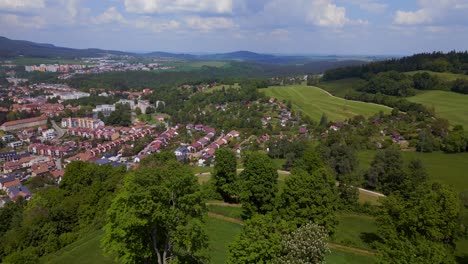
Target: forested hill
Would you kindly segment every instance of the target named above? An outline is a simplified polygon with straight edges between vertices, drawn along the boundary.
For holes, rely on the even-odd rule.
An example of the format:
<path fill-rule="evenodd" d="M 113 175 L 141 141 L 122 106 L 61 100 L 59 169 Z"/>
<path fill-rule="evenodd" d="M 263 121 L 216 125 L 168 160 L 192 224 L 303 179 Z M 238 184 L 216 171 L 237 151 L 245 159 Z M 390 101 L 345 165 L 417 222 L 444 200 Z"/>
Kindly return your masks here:
<path fill-rule="evenodd" d="M 367 79 L 371 76 L 378 73 L 390 71 L 405 72 L 423 70 L 438 72 L 449 72 L 461 74 L 468 74 L 468 52 L 457 52 L 453 51 L 448 53 L 437 52 L 431 53 L 423 53 L 397 59 L 374 62 L 367 64 L 355 66 L 333 69 L 327 71 L 324 76 L 324 80 L 335 80 L 349 78 L 360 78 Z"/>
<path fill-rule="evenodd" d="M 8 58 L 20 56 L 31 57 L 49 58 L 52 57 L 71 58 L 82 57 L 99 57 L 105 55 L 130 55 L 131 53 L 124 52 L 120 51 L 106 50 L 96 49 L 76 49 L 70 48 L 60 47 L 50 44 L 37 43 L 28 41 L 20 40 L 14 40 L 3 37 L 0 36 L 0 57 Z"/>

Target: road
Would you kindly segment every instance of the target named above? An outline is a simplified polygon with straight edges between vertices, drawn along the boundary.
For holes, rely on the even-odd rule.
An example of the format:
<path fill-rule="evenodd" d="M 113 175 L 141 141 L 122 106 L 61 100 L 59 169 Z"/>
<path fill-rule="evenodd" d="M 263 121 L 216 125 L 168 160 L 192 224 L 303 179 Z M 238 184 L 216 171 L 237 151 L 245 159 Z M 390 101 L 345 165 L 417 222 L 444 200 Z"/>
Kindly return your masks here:
<path fill-rule="evenodd" d="M 57 133 L 57 138 L 55 139 L 59 139 L 63 137 L 65 133 L 65 131 L 58 126 L 54 120 L 51 120 L 52 125 L 54 129 L 55 129 Z"/>

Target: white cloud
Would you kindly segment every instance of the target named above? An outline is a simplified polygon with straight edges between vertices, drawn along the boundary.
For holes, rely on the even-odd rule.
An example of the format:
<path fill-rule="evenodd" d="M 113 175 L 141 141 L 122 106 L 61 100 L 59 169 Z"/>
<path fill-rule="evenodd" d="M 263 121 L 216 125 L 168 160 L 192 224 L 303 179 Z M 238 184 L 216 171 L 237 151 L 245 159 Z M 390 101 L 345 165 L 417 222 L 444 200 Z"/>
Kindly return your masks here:
<path fill-rule="evenodd" d="M 238 28 L 238 25 L 236 24 L 230 19 L 222 17 L 208 17 L 204 18 L 196 16 L 191 16 L 193 17 L 186 17 L 185 21 L 188 27 L 197 30 L 205 32 L 222 29 L 233 29 Z"/>
<path fill-rule="evenodd" d="M 156 21 L 149 17 L 144 17 L 132 22 L 135 27 L 139 29 L 145 29 L 158 33 L 163 31 L 179 29 L 180 27 L 180 22 L 174 20 L 166 21 Z"/>
<path fill-rule="evenodd" d="M 233 8 L 233 0 L 124 0 L 125 7 L 128 12 L 139 13 L 166 13 L 189 12 L 196 12 L 221 13 L 231 13 Z"/>
<path fill-rule="evenodd" d="M 388 7 L 388 4 L 383 3 L 375 1 L 376 0 L 347 0 L 345 1 L 355 5 L 357 5 L 360 9 L 373 13 L 382 13 L 386 11 Z"/>
<path fill-rule="evenodd" d="M 396 11 L 394 19 L 394 23 L 399 24 L 408 25 L 427 24 L 444 21 L 445 20 L 452 20 L 455 18 L 461 19 L 466 19 L 466 9 L 468 9 L 468 5 L 465 0 L 420 0 L 418 1 L 420 9 L 413 11 L 406 11 L 400 10 Z"/>
<path fill-rule="evenodd" d="M 46 23 L 44 19 L 40 17 L 37 16 L 31 17 L 20 16 L 12 14 L 8 14 L 0 16 L 0 25 L 9 28 L 28 28 L 39 29 L 43 28 Z"/>
<path fill-rule="evenodd" d="M 104 24 L 114 22 L 125 23 L 126 21 L 125 19 L 122 15 L 117 9 L 116 7 L 110 7 L 104 12 L 92 20 L 93 23 L 98 24 Z"/>
<path fill-rule="evenodd" d="M 13 11 L 21 11 L 33 9 L 44 8 L 45 6 L 45 1 L 43 0 L 0 0 L 0 10 Z"/>

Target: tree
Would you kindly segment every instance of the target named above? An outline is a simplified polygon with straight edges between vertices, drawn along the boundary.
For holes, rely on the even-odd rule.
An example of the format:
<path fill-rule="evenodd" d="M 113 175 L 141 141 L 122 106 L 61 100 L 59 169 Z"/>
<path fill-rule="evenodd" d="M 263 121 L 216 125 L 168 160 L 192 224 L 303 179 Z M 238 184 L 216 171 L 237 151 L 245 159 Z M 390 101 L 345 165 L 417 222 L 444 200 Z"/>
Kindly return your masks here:
<path fill-rule="evenodd" d="M 277 190 L 277 182 L 278 174 L 270 158 L 265 154 L 258 152 L 254 152 L 247 157 L 245 164 L 245 168 L 240 175 L 240 178 L 242 182 L 240 197 L 243 209 L 244 217 L 249 218 L 256 213 L 264 214 L 273 210 L 275 197 Z"/>
<path fill-rule="evenodd" d="M 326 114 L 324 113 L 323 113 L 320 120 L 319 125 L 319 127 L 325 127 L 328 123 L 328 118 Z"/>
<path fill-rule="evenodd" d="M 466 151 L 467 147 L 467 139 L 466 137 L 462 126 L 455 126 L 453 129 L 443 141 L 443 151 L 449 153 L 455 153 L 462 152 Z"/>
<path fill-rule="evenodd" d="M 332 234 L 337 223 L 335 213 L 337 206 L 337 192 L 334 180 L 326 169 L 322 168 L 311 174 L 302 170 L 297 170 L 286 180 L 284 189 L 281 195 L 278 210 L 283 218 L 299 226 L 311 222 L 325 227 Z"/>
<path fill-rule="evenodd" d="M 450 263 L 453 256 L 453 250 L 460 227 L 458 222 L 461 210 L 461 205 L 456 193 L 444 185 L 436 183 L 423 183 L 414 191 L 405 197 L 398 195 L 390 195 L 382 201 L 382 210 L 377 219 L 379 233 L 383 241 L 379 246 L 379 253 L 384 263 Z"/>
<path fill-rule="evenodd" d="M 400 152 L 398 148 L 394 147 L 390 147 L 390 148 L 377 152 L 373 160 L 369 169 L 366 174 L 367 181 L 367 185 L 372 188 L 383 191 L 383 193 L 387 195 L 395 191 L 399 190 L 401 185 L 405 182 L 406 176 L 402 166 L 403 162 L 403 159 Z"/>
<path fill-rule="evenodd" d="M 328 234 L 326 229 L 318 225 L 311 223 L 307 223 L 291 233 L 284 235 L 282 239 L 283 255 L 274 261 L 274 263 L 283 264 L 313 264 L 324 263 L 325 257 L 330 251 L 327 244 Z"/>
<path fill-rule="evenodd" d="M 295 164 L 294 163 L 293 171 L 296 170 L 303 170 L 311 174 L 320 169 L 325 167 L 325 165 L 322 160 L 320 156 L 315 148 L 311 146 L 309 146 L 304 152 L 301 158 L 297 160 Z"/>
<path fill-rule="evenodd" d="M 238 183 L 237 170 L 236 172 L 237 165 L 235 153 L 231 150 L 225 148 L 221 148 L 216 151 L 215 155 L 214 178 L 215 185 L 217 190 L 221 195 L 225 202 L 231 202 L 236 200 L 236 195 L 238 195 Z"/>
<path fill-rule="evenodd" d="M 173 261 L 188 262 L 203 262 L 206 258 L 207 238 L 203 228 L 203 216 L 205 212 L 205 207 L 201 192 L 196 178 L 188 168 L 172 159 L 163 165 L 143 167 L 137 171 L 127 175 L 122 192 L 117 195 L 107 213 L 108 221 L 105 227 L 105 235 L 102 241 L 105 251 L 115 254 L 118 260 L 123 263 L 152 263 L 165 264 Z"/>
<path fill-rule="evenodd" d="M 334 143 L 329 147 L 323 146 L 321 149 L 321 155 L 331 168 L 335 171 L 337 175 L 339 180 L 345 175 L 353 173 L 359 166 L 359 162 L 355 150 L 351 147 L 341 143 Z"/>
<path fill-rule="evenodd" d="M 252 219 L 246 221 L 242 233 L 229 245 L 228 258 L 227 263 L 231 264 L 270 263 L 279 257 L 282 252 L 282 234 L 288 231 L 290 227 L 283 221 L 271 216 L 271 214 L 265 215 L 256 215 L 252 217 Z"/>

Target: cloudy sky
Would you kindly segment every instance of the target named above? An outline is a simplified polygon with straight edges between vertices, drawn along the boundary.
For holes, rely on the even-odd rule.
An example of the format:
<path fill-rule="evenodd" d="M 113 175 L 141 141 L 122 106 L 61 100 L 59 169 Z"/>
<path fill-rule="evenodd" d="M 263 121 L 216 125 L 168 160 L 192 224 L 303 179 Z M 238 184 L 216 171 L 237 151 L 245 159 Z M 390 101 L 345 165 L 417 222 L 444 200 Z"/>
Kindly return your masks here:
<path fill-rule="evenodd" d="M 439 50 L 468 50 L 468 0 L 0 0 L 0 35 L 15 39 L 21 39 L 77 48 L 91 47 L 132 51 L 209 52 L 224 52 L 238 50 L 249 50 L 259 52 L 299 54 L 411 54 L 417 52 Z"/>

